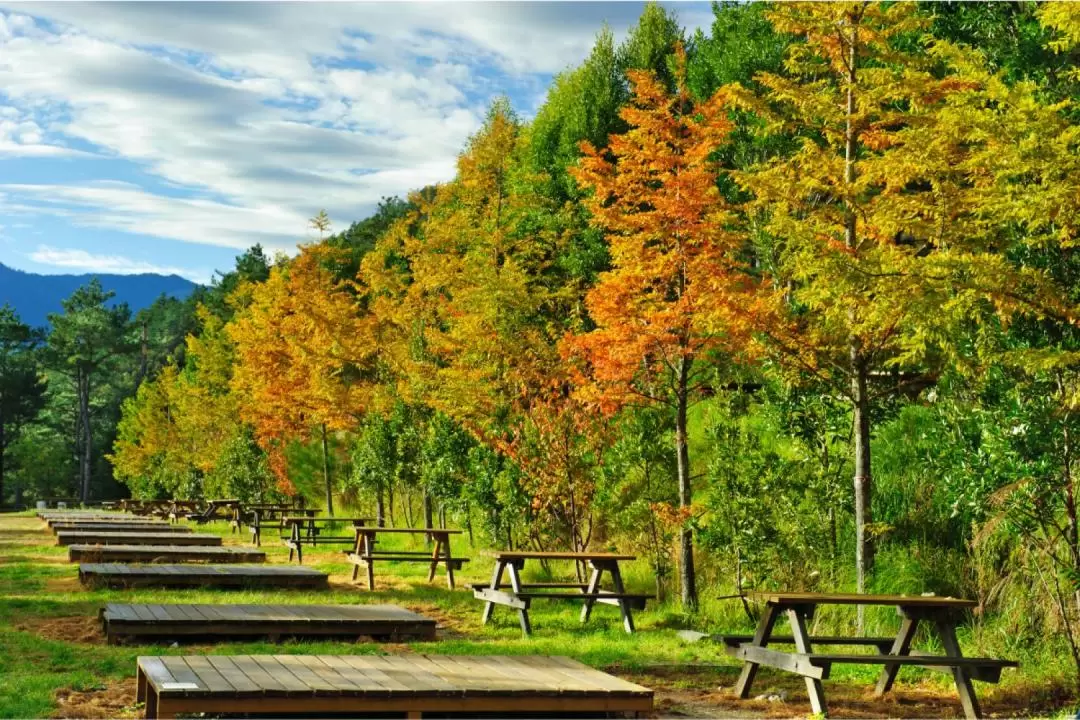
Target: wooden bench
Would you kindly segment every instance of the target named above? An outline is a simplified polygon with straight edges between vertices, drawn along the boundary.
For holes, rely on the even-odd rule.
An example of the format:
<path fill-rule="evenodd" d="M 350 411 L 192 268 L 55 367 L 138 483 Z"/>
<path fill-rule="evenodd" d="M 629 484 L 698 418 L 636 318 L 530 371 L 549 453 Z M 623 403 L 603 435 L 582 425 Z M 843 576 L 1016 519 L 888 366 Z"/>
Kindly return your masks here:
<path fill-rule="evenodd" d="M 955 631 L 959 614 L 975 606 L 974 601 L 932 596 L 794 593 L 755 593 L 751 595 L 766 604 L 754 636 L 722 636 L 728 654 L 745 661 L 734 691 L 742 698 L 748 698 L 758 667 L 764 665 L 804 676 L 813 713 L 827 715 L 822 679 L 827 679 L 833 664 L 883 665 L 875 691 L 878 697 L 889 691 L 893 685 L 900 667 L 915 666 L 941 670 L 952 674 L 966 718 L 978 718 L 982 714 L 971 681 L 998 682 L 1002 668 L 1018 666 L 1014 661 L 989 658 L 969 658 L 962 655 Z M 886 646 L 883 638 L 817 638 L 810 636 L 806 629 L 818 606 L 824 604 L 894 606 L 902 619 L 897 635 Z M 934 626 L 946 655 L 932 655 L 912 650 L 911 645 L 920 622 L 927 622 Z M 814 643 L 821 645 L 847 645 L 870 644 L 877 647 L 879 654 L 826 654 L 814 652 Z M 772 630 L 782 615 L 787 616 L 792 632 L 791 636 L 772 637 Z M 796 652 L 785 652 L 766 647 L 773 643 L 795 644 Z"/>
<path fill-rule="evenodd" d="M 328 517 L 318 518 L 310 516 L 288 516 L 282 519 L 282 523 L 290 528 L 289 536 L 283 538 L 283 542 L 290 549 L 289 556 L 290 562 L 296 554 L 298 564 L 302 564 L 303 558 L 303 545 L 309 545 L 313 547 L 320 545 L 353 545 L 355 541 L 355 535 L 327 535 L 323 532 L 326 524 L 345 523 L 350 524 L 353 528 L 362 527 L 367 523 L 374 522 L 373 518 L 360 517 L 348 518 L 336 518 Z"/>
<path fill-rule="evenodd" d="M 654 599 L 655 595 L 626 592 L 618 562 L 637 559 L 631 555 L 594 552 L 558 552 L 498 551 L 489 554 L 495 558 L 496 562 L 490 583 L 472 585 L 474 597 L 485 602 L 482 618 L 484 625 L 489 622 L 496 604 L 509 607 L 518 612 L 521 629 L 526 636 L 531 634 L 530 608 L 532 599 L 574 600 L 582 602 L 581 623 L 587 622 L 596 604 L 613 605 L 620 608 L 625 632 L 634 633 L 633 610 L 643 610 L 648 600 Z M 552 582 L 524 583 L 519 575 L 525 561 L 530 559 L 545 560 L 569 560 L 586 563 L 592 569 L 588 583 L 572 582 Z M 607 590 L 600 587 L 604 573 L 610 575 L 613 589 Z M 510 588 L 506 587 L 502 579 L 505 571 L 510 575 Z M 551 592 L 555 590 L 569 590 L 574 592 Z"/>
<path fill-rule="evenodd" d="M 69 545 L 69 562 L 101 562 L 105 563 L 128 562 L 206 562 L 229 563 L 263 563 L 266 557 L 264 552 L 245 548 L 204 546 L 120 545 L 83 545 Z"/>
<path fill-rule="evenodd" d="M 187 564 L 183 565 L 106 563 L 84 563 L 79 566 L 79 580 L 85 586 L 91 588 L 105 587 L 126 589 L 131 587 L 252 589 L 259 588 L 321 590 L 328 588 L 328 575 L 312 568 L 271 565 L 233 565 Z"/>
<path fill-rule="evenodd" d="M 126 532 L 71 531 L 61 530 L 56 533 L 57 545 L 66 546 L 79 544 L 88 545 L 110 545 L 199 546 L 207 547 L 223 545 L 221 537 L 209 534 L 141 532 Z"/>
<path fill-rule="evenodd" d="M 440 564 L 445 567 L 449 589 L 455 588 L 453 571 L 461 569 L 467 558 L 453 557 L 449 537 L 462 531 L 442 528 L 394 528 L 357 526 L 355 530 L 352 551 L 346 551 L 347 558 L 354 564 L 352 579 L 356 581 L 361 567 L 365 568 L 369 590 L 374 590 L 374 566 L 376 562 L 419 562 L 429 564 L 428 582 L 433 580 Z M 433 551 L 385 550 L 377 550 L 377 539 L 380 534 L 399 534 L 426 535 L 434 541 Z"/>
<path fill-rule="evenodd" d="M 328 655 L 140 656 L 137 661 L 137 701 L 145 704 L 145 718 L 170 718 L 182 713 L 241 714 L 260 717 L 278 713 L 304 717 L 375 715 L 384 717 L 393 713 L 419 719 L 426 713 L 470 717 L 481 715 L 504 717 L 546 714 L 567 718 L 577 714 L 652 713 L 654 691 L 594 669 L 570 658 L 537 656 L 471 656 L 417 655 Z"/>
<path fill-rule="evenodd" d="M 113 645 L 132 640 L 143 642 L 171 642 L 175 640 L 206 640 L 266 638 L 275 642 L 288 638 L 347 638 L 351 640 L 370 638 L 383 642 L 398 642 L 406 640 L 435 640 L 437 624 L 434 620 L 393 605 L 335 605 L 281 604 L 265 605 L 197 604 L 128 604 L 110 603 L 101 609 L 99 616 L 108 642 Z"/>

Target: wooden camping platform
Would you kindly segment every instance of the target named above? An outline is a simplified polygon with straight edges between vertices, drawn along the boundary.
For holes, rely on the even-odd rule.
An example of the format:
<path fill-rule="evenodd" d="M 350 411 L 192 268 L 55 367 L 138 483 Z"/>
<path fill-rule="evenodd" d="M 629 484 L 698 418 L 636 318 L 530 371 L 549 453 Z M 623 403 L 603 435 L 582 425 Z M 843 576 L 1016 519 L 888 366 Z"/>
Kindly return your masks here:
<path fill-rule="evenodd" d="M 102 562 L 106 563 L 125 562 L 206 562 L 233 563 L 265 563 L 265 552 L 248 548 L 228 547 L 187 547 L 172 545 L 100 545 L 78 544 L 69 546 L 69 562 Z"/>
<path fill-rule="evenodd" d="M 118 524 L 127 526 L 148 527 L 168 527 L 168 522 L 149 518 L 134 518 L 122 516 L 120 517 L 81 517 L 75 518 L 63 517 L 46 519 L 46 523 L 49 529 L 61 524 L 97 525 L 108 524 Z"/>
<path fill-rule="evenodd" d="M 188 587 L 211 588 L 289 588 L 328 589 L 328 575 L 309 567 L 269 565 L 213 565 L 209 564 L 171 565 L 160 564 L 150 565 L 110 563 L 84 563 L 79 566 L 79 579 L 86 587 Z"/>
<path fill-rule="evenodd" d="M 393 605 L 243 605 L 187 604 L 154 605 L 142 604 L 108 604 L 102 610 L 100 616 L 107 639 L 114 644 L 130 639 L 143 641 L 203 638 L 208 639 L 265 637 L 274 640 L 286 637 L 326 637 L 355 638 L 369 636 L 381 641 L 398 641 L 406 639 L 435 640 L 436 621 Z"/>
<path fill-rule="evenodd" d="M 75 521 L 69 522 L 55 522 L 51 527 L 52 533 L 67 532 L 112 532 L 135 533 L 152 533 L 156 534 L 167 533 L 171 535 L 192 533 L 193 529 L 186 525 L 172 525 L 159 523 L 151 524 L 121 523 L 84 523 Z"/>
<path fill-rule="evenodd" d="M 426 713 L 497 714 L 504 717 L 532 713 L 555 713 L 563 717 L 578 713 L 651 712 L 654 692 L 564 657 L 528 656 L 450 656 L 410 654 L 381 656 L 273 655 L 207 656 L 142 656 L 137 659 L 137 701 L 145 703 L 145 718 L 170 718 L 179 713 L 239 713 L 263 715 L 269 712 L 310 716 L 329 713 L 403 713 L 414 719 Z"/>
<path fill-rule="evenodd" d="M 108 531 L 99 532 L 90 530 L 70 531 L 62 530 L 57 532 L 57 545 L 64 546 L 80 544 L 112 546 L 116 545 L 191 546 L 222 546 L 222 540 L 220 536 L 210 534 L 180 533 L 162 533 L 140 530 Z"/>

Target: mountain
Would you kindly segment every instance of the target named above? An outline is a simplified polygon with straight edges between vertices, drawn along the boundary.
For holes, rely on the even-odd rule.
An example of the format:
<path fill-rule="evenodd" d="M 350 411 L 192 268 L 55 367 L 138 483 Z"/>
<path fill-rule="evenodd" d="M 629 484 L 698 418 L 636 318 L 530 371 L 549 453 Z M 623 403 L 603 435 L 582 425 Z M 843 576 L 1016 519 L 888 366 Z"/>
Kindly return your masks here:
<path fill-rule="evenodd" d="M 96 277 L 105 289 L 116 292 L 114 302 L 126 302 L 134 313 L 150 305 L 162 294 L 185 299 L 198 285 L 177 275 L 142 274 L 134 275 L 97 274 L 69 275 L 47 275 L 24 272 L 0 264 L 0 305 L 10 304 L 18 314 L 22 322 L 32 326 L 47 326 L 47 314 L 62 311 L 61 301 L 67 298 L 78 288 Z"/>

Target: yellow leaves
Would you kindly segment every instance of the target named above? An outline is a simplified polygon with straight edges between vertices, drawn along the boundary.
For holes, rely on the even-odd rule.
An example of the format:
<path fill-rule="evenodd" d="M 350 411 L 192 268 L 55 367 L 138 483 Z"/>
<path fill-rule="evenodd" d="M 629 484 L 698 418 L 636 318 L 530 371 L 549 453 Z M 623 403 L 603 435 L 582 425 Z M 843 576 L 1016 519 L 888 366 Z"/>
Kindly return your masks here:
<path fill-rule="evenodd" d="M 1067 2 L 1046 2 L 1041 3 L 1037 12 L 1040 22 L 1046 27 L 1051 28 L 1057 32 L 1057 36 L 1049 44 L 1050 49 L 1059 53 L 1066 52 L 1080 45 L 1080 8 L 1075 3 Z M 1075 74 L 1080 72 L 1077 68 L 1072 68 L 1071 72 Z"/>

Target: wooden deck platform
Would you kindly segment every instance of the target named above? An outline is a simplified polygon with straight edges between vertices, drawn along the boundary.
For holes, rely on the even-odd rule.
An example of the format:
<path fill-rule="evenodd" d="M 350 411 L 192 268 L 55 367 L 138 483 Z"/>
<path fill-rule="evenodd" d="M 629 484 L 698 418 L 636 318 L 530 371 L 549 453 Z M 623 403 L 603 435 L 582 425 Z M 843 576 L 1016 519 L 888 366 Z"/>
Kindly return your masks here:
<path fill-rule="evenodd" d="M 210 534 L 180 533 L 159 533 L 155 531 L 140 530 L 107 531 L 99 532 L 88 530 L 70 531 L 62 530 L 57 532 L 57 545 L 66 546 L 79 544 L 112 546 L 117 545 L 190 546 L 222 546 L 222 540 L 220 536 Z"/>
<path fill-rule="evenodd" d="M 328 589 L 328 575 L 309 567 L 270 565 L 213 565 L 209 564 L 171 565 L 160 564 L 150 565 L 110 563 L 84 563 L 79 566 L 79 579 L 86 587 L 161 587 L 238 588 L 242 589 L 265 588 L 289 588 Z"/>
<path fill-rule="evenodd" d="M 262 551 L 248 548 L 230 547 L 187 547 L 171 545 L 99 545 L 78 544 L 69 546 L 69 562 L 101 562 L 106 563 L 139 562 L 207 562 L 230 563 L 265 563 L 266 554 Z"/>
<path fill-rule="evenodd" d="M 142 641 L 171 641 L 185 639 L 268 638 L 275 641 L 285 637 L 306 638 L 334 637 L 355 639 L 369 636 L 379 641 L 435 640 L 436 621 L 394 605 L 254 605 L 178 604 L 161 605 L 110 603 L 101 610 L 100 617 L 109 644 L 115 644 L 131 639 Z"/>
<path fill-rule="evenodd" d="M 496 713 L 504 718 L 530 713 L 557 713 L 561 718 L 582 713 L 651 712 L 653 705 L 653 691 L 596 670 L 568 658 L 537 656 L 449 656 L 413 654 L 381 656 L 313 656 L 291 655 L 232 656 L 142 656 L 137 659 L 137 700 L 145 703 L 145 718 L 173 717 L 178 713 L 290 713 L 309 717 L 321 713 L 404 713 L 412 719 L 430 713 L 474 716 L 478 713 Z"/>
<path fill-rule="evenodd" d="M 122 532 L 126 533 L 139 532 L 153 533 L 157 534 L 166 533 L 171 535 L 192 533 L 193 529 L 186 525 L 172 525 L 159 523 L 149 524 L 123 523 L 103 523 L 59 522 L 52 525 L 51 529 L 54 534 L 61 532 Z"/>
<path fill-rule="evenodd" d="M 47 527 L 52 528 L 59 524 L 74 524 L 89 525 L 118 524 L 127 526 L 152 527 L 166 527 L 170 524 L 166 521 L 149 518 L 137 518 L 129 516 L 122 516 L 118 517 L 98 517 L 72 518 L 66 517 L 46 519 Z"/>

